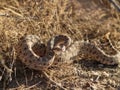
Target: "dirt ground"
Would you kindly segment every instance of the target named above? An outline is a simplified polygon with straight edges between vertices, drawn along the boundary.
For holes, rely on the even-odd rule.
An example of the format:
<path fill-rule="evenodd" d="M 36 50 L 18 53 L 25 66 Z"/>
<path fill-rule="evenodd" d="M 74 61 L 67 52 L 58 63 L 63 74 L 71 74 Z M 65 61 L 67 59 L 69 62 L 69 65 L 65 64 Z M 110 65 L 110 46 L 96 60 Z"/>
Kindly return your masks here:
<path fill-rule="evenodd" d="M 104 65 L 94 60 L 81 59 L 80 54 L 75 58 L 71 64 L 66 63 L 62 62 L 57 62 L 59 63 L 53 65 L 45 71 L 48 76 L 46 77 L 42 71 L 37 71 L 27 68 L 24 64 L 20 62 L 20 60 L 17 56 L 15 46 L 18 42 L 21 37 L 28 34 L 34 34 L 39 36 L 45 44 L 52 36 L 60 34 L 68 34 L 74 40 L 83 40 L 96 41 L 100 41 L 100 46 L 106 53 L 111 55 L 115 54 L 114 50 L 110 46 L 106 37 L 106 33 L 110 33 L 110 38 L 113 44 L 116 49 L 120 50 L 120 13 L 106 0 L 24 0 L 1 0 L 0 3 L 0 63 L 0 90 L 65 90 L 63 89 L 70 90 L 120 90 L 120 65 L 114 66 Z M 53 81 L 49 80 L 52 79 Z"/>

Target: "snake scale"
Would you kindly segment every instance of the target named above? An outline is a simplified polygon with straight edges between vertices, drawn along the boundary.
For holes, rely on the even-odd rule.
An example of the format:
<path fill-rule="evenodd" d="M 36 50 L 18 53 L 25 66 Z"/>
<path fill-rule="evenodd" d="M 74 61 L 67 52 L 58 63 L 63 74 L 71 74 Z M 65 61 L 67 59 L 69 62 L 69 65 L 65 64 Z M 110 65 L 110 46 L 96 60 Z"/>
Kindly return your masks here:
<path fill-rule="evenodd" d="M 24 64 L 30 68 L 37 70 L 43 70 L 51 66 L 54 61 L 56 56 L 60 56 L 61 58 L 65 60 L 67 59 L 69 61 L 72 57 L 76 56 L 80 53 L 84 54 L 84 56 L 90 58 L 99 62 L 103 64 L 112 65 L 119 64 L 120 54 L 120 52 L 116 52 L 118 53 L 114 55 L 109 55 L 107 54 L 102 50 L 94 44 L 91 43 L 86 41 L 74 41 L 67 35 L 58 35 L 51 38 L 47 43 L 47 45 L 46 45 L 43 43 L 41 41 L 39 37 L 35 35 L 28 35 L 21 37 L 17 45 L 16 50 L 18 55 L 20 59 Z"/>

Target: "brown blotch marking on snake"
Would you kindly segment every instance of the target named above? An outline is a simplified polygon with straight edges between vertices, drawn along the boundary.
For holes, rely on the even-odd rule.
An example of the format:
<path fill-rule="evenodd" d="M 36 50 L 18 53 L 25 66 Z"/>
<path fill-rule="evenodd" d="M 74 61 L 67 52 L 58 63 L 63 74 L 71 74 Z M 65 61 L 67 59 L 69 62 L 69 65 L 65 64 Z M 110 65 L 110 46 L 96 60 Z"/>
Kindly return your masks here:
<path fill-rule="evenodd" d="M 103 55 L 101 59 L 101 57 L 98 57 L 95 59 L 101 63 L 105 64 L 106 62 L 105 61 L 106 57 L 104 56 Z"/>
<path fill-rule="evenodd" d="M 114 63 L 114 61 L 112 60 L 108 61 L 111 63 Z"/>
<path fill-rule="evenodd" d="M 23 50 L 27 50 L 28 48 L 29 47 L 24 47 Z"/>
<path fill-rule="evenodd" d="M 45 66 L 48 64 L 44 62 L 41 64 Z"/>
<path fill-rule="evenodd" d="M 19 50 L 18 53 L 21 54 L 22 52 L 22 50 Z"/>
<path fill-rule="evenodd" d="M 30 60 L 27 61 L 30 63 L 32 63 L 32 61 Z"/>
<path fill-rule="evenodd" d="M 25 57 L 24 59 L 24 63 L 26 63 L 28 61 Z"/>
<path fill-rule="evenodd" d="M 29 57 L 32 58 L 34 56 L 31 54 L 29 54 Z"/>
<path fill-rule="evenodd" d="M 40 66 L 34 65 L 33 64 L 33 68 L 36 69 L 43 69 L 39 67 Z"/>
<path fill-rule="evenodd" d="M 23 54 L 25 57 L 27 55 L 26 51 L 24 51 Z"/>

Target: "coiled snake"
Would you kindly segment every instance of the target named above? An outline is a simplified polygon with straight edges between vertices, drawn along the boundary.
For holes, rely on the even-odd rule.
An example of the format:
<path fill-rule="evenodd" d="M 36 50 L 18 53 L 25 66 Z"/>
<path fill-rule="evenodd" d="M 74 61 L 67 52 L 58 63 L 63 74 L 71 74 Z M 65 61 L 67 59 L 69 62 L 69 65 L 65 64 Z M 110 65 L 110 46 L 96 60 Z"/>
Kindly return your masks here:
<path fill-rule="evenodd" d="M 91 42 L 81 41 L 77 41 L 73 42 L 69 36 L 65 35 L 58 35 L 54 37 L 53 37 L 48 41 L 47 45 L 43 44 L 39 38 L 38 36 L 34 35 L 29 35 L 22 37 L 19 42 L 16 49 L 17 49 L 17 53 L 22 62 L 30 68 L 37 70 L 42 70 L 47 68 L 52 65 L 52 64 L 54 61 L 56 56 L 59 56 L 64 59 L 67 59 L 68 61 L 73 57 L 78 55 L 78 53 L 80 53 L 84 54 L 85 57 L 92 58 L 92 59 L 104 64 L 111 65 L 118 64 L 120 57 L 120 52 L 117 52 L 117 54 L 112 56 L 107 54 L 102 50 L 95 45 L 90 43 Z"/>

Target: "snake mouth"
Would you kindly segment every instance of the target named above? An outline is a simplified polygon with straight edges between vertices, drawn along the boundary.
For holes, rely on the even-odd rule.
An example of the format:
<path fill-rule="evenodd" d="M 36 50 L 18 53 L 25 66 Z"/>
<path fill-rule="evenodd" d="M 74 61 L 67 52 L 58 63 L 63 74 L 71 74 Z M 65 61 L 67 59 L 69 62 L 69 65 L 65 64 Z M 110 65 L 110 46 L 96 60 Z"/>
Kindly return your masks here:
<path fill-rule="evenodd" d="M 56 51 L 63 52 L 67 49 L 66 48 L 65 46 L 57 46 L 53 48 L 53 51 Z"/>
<path fill-rule="evenodd" d="M 66 47 L 65 46 L 59 47 L 61 46 L 57 46 L 52 49 L 55 53 L 55 54 L 59 55 L 66 50 Z"/>

